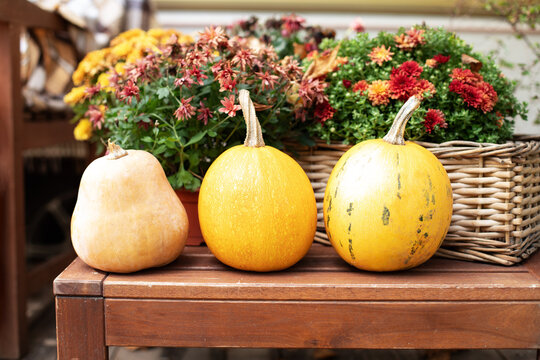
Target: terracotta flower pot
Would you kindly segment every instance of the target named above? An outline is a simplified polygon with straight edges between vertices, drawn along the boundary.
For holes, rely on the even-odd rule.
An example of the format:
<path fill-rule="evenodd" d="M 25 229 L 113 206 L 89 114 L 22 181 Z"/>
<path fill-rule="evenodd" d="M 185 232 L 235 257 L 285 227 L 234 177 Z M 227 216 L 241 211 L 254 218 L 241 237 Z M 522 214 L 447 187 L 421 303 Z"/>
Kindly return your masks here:
<path fill-rule="evenodd" d="M 187 245 L 197 246 L 204 242 L 200 228 L 198 214 L 198 203 L 199 191 L 192 192 L 184 189 L 174 190 L 181 201 L 187 213 L 189 224 L 188 237 L 187 241 Z"/>

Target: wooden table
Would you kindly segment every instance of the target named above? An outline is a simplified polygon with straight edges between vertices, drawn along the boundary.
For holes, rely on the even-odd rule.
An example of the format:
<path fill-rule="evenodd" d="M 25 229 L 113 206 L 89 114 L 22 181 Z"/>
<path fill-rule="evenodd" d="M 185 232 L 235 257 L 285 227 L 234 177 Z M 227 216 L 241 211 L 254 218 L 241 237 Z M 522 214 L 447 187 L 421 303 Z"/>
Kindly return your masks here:
<path fill-rule="evenodd" d="M 419 268 L 403 272 L 382 274 L 363 272 L 349 266 L 338 257 L 332 248 L 316 244 L 300 263 L 287 271 L 261 274 L 238 271 L 220 264 L 205 247 L 188 247 L 178 260 L 166 267 L 127 275 L 110 274 L 93 270 L 77 259 L 55 280 L 58 348 L 59 359 L 106 359 L 109 345 L 132 346 L 291 348 L 388 348 L 413 349 L 540 348 L 540 254 L 520 266 L 506 267 L 434 258 Z"/>

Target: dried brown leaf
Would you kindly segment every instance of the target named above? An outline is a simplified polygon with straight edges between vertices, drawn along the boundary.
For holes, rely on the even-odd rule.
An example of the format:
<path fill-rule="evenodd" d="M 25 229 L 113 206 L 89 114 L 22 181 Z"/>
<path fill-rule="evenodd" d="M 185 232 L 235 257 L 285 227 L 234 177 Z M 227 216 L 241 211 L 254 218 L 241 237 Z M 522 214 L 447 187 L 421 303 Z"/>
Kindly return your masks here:
<path fill-rule="evenodd" d="M 461 56 L 461 60 L 464 65 L 469 65 L 472 72 L 479 72 L 483 65 L 480 61 L 466 54 L 462 54 Z"/>
<path fill-rule="evenodd" d="M 346 58 L 339 58 L 337 55 L 339 51 L 340 45 L 339 43 L 332 51 L 322 54 L 313 61 L 308 68 L 304 75 L 304 79 L 313 79 L 318 78 L 324 76 L 335 69 L 339 64 L 346 62 Z"/>

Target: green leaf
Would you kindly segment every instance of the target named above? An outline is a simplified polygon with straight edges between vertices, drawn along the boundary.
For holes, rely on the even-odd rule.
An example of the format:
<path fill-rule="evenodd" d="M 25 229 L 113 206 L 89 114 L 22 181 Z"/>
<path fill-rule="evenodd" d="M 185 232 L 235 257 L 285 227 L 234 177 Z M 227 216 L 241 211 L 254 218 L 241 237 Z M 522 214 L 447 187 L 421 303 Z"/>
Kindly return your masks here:
<path fill-rule="evenodd" d="M 162 100 L 162 99 L 166 98 L 169 94 L 169 89 L 166 87 L 161 87 L 163 88 L 159 88 L 156 93 L 158 97 L 158 99 Z"/>
<path fill-rule="evenodd" d="M 198 133 L 193 136 L 185 145 L 185 147 L 196 143 L 203 139 L 207 132 L 206 130 L 203 131 Z"/>

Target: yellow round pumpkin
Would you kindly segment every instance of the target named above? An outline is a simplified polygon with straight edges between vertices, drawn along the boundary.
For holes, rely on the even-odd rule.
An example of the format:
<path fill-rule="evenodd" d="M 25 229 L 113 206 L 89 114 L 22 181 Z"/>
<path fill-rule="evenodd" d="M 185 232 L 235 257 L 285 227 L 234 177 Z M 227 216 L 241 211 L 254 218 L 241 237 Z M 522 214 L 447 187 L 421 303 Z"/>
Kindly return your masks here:
<path fill-rule="evenodd" d="M 248 90 L 240 90 L 239 99 L 247 126 L 247 135 L 244 145 L 239 145 L 227 150 L 216 159 L 206 173 L 200 189 L 198 206 L 200 226 L 205 242 L 213 254 L 222 262 L 237 269 L 263 272 L 280 270 L 290 267 L 301 259 L 307 252 L 312 244 L 316 229 L 316 203 L 313 190 L 306 174 L 296 161 L 284 153 L 270 146 L 265 146 L 253 104 L 250 99 Z"/>
<path fill-rule="evenodd" d="M 438 159 L 430 152 L 417 144 L 404 141 L 403 136 L 406 123 L 421 102 L 415 96 L 407 101 L 398 114 L 388 134 L 382 139 L 364 141 L 351 148 L 342 156 L 335 166 L 328 181 L 324 198 L 324 220 L 327 234 L 333 246 L 341 257 L 350 264 L 361 269 L 373 271 L 390 271 L 408 269 L 424 263 L 436 252 L 446 235 L 450 224 L 452 213 L 452 189 L 447 173 Z"/>
<path fill-rule="evenodd" d="M 161 266 L 171 262 L 179 256 L 183 249 L 187 238 L 188 222 L 185 210 L 179 199 L 170 185 L 158 160 L 150 153 L 140 150 L 125 150 L 114 144 L 109 144 L 109 154 L 95 160 L 85 170 L 81 179 L 78 196 L 71 221 L 71 235 L 74 248 L 79 257 L 90 266 L 105 271 L 124 273 L 132 272 L 147 268 Z"/>

